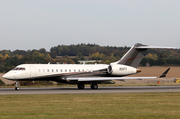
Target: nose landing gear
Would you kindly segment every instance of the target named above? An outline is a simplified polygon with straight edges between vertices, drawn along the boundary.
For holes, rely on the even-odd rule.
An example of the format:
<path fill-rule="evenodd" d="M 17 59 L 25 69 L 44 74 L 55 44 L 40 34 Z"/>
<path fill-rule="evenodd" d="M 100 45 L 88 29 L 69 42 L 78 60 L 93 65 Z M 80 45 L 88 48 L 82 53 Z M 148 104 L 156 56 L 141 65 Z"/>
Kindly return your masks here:
<path fill-rule="evenodd" d="M 19 88 L 20 85 L 19 81 L 16 81 L 15 88 L 15 90 L 20 90 L 20 86 Z"/>

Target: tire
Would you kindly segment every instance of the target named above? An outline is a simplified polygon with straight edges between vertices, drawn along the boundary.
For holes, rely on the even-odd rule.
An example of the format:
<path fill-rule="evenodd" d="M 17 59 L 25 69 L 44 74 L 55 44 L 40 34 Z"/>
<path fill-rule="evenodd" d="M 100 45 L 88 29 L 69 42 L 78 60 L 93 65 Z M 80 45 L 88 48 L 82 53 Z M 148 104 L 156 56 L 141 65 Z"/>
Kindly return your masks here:
<path fill-rule="evenodd" d="M 15 91 L 16 89 L 17 91 L 21 89 L 19 87 L 15 87 Z"/>
<path fill-rule="evenodd" d="M 91 89 L 98 89 L 98 85 L 96 84 L 92 84 L 91 87 Z"/>
<path fill-rule="evenodd" d="M 84 89 L 84 84 L 78 84 L 78 89 Z"/>
<path fill-rule="evenodd" d="M 95 83 L 93 87 L 95 88 L 93 89 L 98 89 L 98 85 L 96 84 Z"/>

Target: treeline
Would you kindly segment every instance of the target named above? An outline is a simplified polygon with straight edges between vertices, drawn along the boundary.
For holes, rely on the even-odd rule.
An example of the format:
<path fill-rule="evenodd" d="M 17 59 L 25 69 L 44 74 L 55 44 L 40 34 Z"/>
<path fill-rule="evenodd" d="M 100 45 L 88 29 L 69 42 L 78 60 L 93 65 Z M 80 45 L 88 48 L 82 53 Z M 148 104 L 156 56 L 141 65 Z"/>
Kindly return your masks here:
<path fill-rule="evenodd" d="M 50 50 L 52 58 L 55 58 L 57 56 L 66 56 L 64 55 L 73 56 L 89 56 L 91 54 L 99 52 L 101 54 L 103 54 L 109 56 L 113 54 L 115 57 L 118 56 L 123 56 L 123 52 L 124 54 L 129 48 L 125 46 L 126 47 L 112 47 L 108 46 L 104 47 L 94 44 L 79 44 L 77 45 L 71 45 L 69 46 L 59 45 L 51 48 Z"/>
<path fill-rule="evenodd" d="M 47 53 L 45 49 L 42 49 L 38 50 L 31 50 L 33 51 L 27 50 L 29 51 L 17 50 L 12 52 L 8 50 L 6 50 L 0 51 L 0 72 L 6 72 L 11 69 L 20 64 L 28 63 L 32 64 L 33 63 L 45 63 L 53 61 L 53 60 L 48 52 Z"/>
<path fill-rule="evenodd" d="M 37 63 L 35 64 L 41 63 L 45 64 L 50 62 L 53 63 L 67 63 L 71 64 L 78 63 L 78 60 L 101 60 L 101 63 L 108 64 L 112 62 L 114 62 L 120 59 L 130 48 L 131 47 L 115 47 L 109 46 L 103 47 L 96 44 L 80 44 L 76 45 L 68 45 L 70 46 L 64 45 L 59 45 L 51 48 L 49 52 L 42 48 L 38 50 L 27 50 L 29 51 L 21 50 L 14 50 L 16 51 L 4 50 L 0 51 L 0 72 L 6 72 L 11 69 L 20 64 L 28 63 L 30 64 Z M 150 63 L 150 66 L 159 65 L 157 66 L 168 65 L 180 65 L 180 51 L 179 49 L 173 50 L 167 50 L 163 49 L 159 50 L 155 49 L 149 49 L 147 52 L 147 56 L 143 58 L 143 59 L 140 65 L 145 66 Z M 56 56 L 61 56 L 60 58 Z"/>

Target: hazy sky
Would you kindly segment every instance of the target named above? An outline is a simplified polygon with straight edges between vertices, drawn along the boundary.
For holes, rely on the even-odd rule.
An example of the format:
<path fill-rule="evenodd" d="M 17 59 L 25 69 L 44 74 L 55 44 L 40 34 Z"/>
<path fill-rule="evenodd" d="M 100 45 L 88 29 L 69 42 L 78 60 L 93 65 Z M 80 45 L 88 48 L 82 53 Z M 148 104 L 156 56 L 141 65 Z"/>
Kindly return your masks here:
<path fill-rule="evenodd" d="M 46 48 L 49 51 L 51 47 L 59 45 L 66 45 L 82 43 L 94 43 L 103 46 L 131 46 L 137 43 L 141 43 L 149 45 L 155 45 L 180 47 L 180 0 L 0 0 L 0 50 L 6 49 L 7 50 L 14 50 L 18 49 L 22 50 Z"/>

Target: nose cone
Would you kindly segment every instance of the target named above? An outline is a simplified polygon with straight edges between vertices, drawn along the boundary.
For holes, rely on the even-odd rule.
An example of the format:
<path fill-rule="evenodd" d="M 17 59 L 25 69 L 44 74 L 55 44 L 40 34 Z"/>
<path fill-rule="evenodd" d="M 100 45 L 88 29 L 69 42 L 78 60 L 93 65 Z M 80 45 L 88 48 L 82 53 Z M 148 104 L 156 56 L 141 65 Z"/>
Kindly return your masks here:
<path fill-rule="evenodd" d="M 6 79 L 11 79 L 9 80 L 13 79 L 13 75 L 11 73 L 7 73 L 2 76 L 2 77 Z"/>
<path fill-rule="evenodd" d="M 2 76 L 2 77 L 6 79 L 8 79 L 8 77 L 7 73 Z"/>

